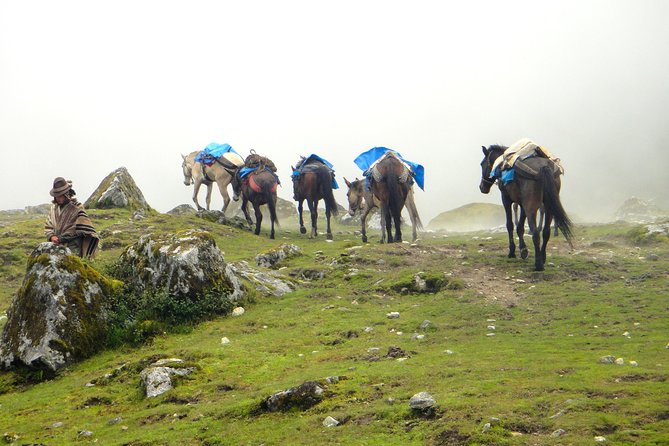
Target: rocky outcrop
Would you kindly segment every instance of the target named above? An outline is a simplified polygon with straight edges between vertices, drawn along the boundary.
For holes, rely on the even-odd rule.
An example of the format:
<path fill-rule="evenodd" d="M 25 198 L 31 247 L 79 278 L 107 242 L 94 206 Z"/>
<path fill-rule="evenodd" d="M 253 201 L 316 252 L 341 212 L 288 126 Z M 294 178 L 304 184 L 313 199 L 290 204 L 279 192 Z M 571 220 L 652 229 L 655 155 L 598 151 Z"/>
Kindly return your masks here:
<path fill-rule="evenodd" d="M 152 208 L 147 203 L 141 191 L 125 167 L 121 167 L 109 174 L 101 183 L 84 204 L 85 208 L 90 209 L 126 208 L 134 211 L 149 212 L 154 212 Z"/>
<path fill-rule="evenodd" d="M 287 411 L 292 409 L 305 410 L 321 402 L 324 397 L 324 389 L 319 383 L 312 381 L 307 381 L 300 385 L 271 395 L 261 402 L 258 408 L 260 412 L 272 412 Z"/>
<path fill-rule="evenodd" d="M 651 201 L 633 197 L 626 200 L 618 209 L 615 214 L 615 219 L 633 223 L 655 223 L 669 218 L 669 211 L 661 208 Z"/>
<path fill-rule="evenodd" d="M 274 271 L 262 271 L 249 267 L 248 262 L 242 261 L 228 266 L 234 275 L 239 276 L 250 282 L 251 286 L 255 288 L 259 293 L 279 297 L 294 290 L 294 286 L 291 282 L 287 281 L 285 277 Z"/>
<path fill-rule="evenodd" d="M 195 215 L 197 212 L 194 207 L 188 204 L 182 204 L 180 205 L 179 205 L 167 212 L 167 214 L 174 215 Z"/>
<path fill-rule="evenodd" d="M 194 372 L 197 368 L 187 365 L 183 360 L 176 358 L 160 360 L 140 372 L 140 377 L 146 392 L 146 397 L 150 398 L 158 396 L 172 389 L 173 385 L 172 376 L 184 376 Z"/>
<path fill-rule="evenodd" d="M 0 362 L 5 368 L 18 364 L 55 371 L 75 360 L 91 356 L 103 345 L 107 331 L 104 307 L 105 301 L 121 284 L 105 277 L 84 263 L 67 248 L 49 243 L 42 243 L 30 254 L 25 278 L 8 312 L 8 320 L 4 328 L 0 345 Z"/>
<path fill-rule="evenodd" d="M 256 255 L 255 259 L 258 266 L 268 267 L 273 267 L 282 261 L 302 254 L 301 248 L 293 244 L 283 244 L 276 249 L 263 254 Z"/>
<path fill-rule="evenodd" d="M 131 290 L 138 293 L 146 291 L 163 291 L 172 296 L 196 299 L 209 292 L 226 294 L 231 303 L 244 296 L 243 286 L 226 263 L 212 236 L 207 231 L 178 231 L 176 234 L 159 234 L 142 236 L 137 243 L 128 247 L 118 260 L 115 269 L 115 276 L 124 281 Z"/>

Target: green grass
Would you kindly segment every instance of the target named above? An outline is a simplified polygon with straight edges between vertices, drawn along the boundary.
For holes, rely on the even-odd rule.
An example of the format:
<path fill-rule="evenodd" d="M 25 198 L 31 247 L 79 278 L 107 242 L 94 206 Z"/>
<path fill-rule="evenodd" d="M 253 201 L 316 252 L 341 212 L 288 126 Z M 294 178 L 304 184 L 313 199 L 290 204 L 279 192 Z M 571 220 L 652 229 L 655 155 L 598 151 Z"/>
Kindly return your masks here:
<path fill-rule="evenodd" d="M 657 239 L 639 247 L 636 228 L 622 225 L 578 226 L 575 250 L 571 252 L 561 236 L 551 241 L 546 272 L 532 272 L 532 260 L 506 259 L 506 235 L 481 233 L 445 237 L 427 233 L 417 245 L 377 245 L 378 234 L 365 246 L 353 234 L 355 227 L 335 226 L 335 242 L 301 237 L 292 222 L 285 222 L 274 241 L 267 239 L 267 227 L 259 236 L 192 217 L 154 216 L 135 222 L 123 211 L 94 211 L 92 217 L 104 236 L 104 248 L 94 265 L 101 268 L 114 262 L 125 246 L 147 231 L 210 230 L 228 261 L 248 260 L 285 242 L 299 245 L 304 254 L 279 265 L 300 284 L 296 291 L 281 297 L 256 297 L 242 317 L 214 319 L 177 333 L 160 336 L 141 348 L 121 347 L 72 366 L 51 380 L 21 370 L 0 373 L 0 432 L 21 436 L 17 443 L 59 444 L 200 445 L 233 444 L 456 445 L 460 444 L 501 445 L 590 445 L 597 434 L 607 437 L 607 444 L 659 445 L 669 443 L 669 356 L 667 330 L 669 319 L 669 244 Z M 15 222 L 3 228 L 2 251 L 17 257 L 0 268 L 2 309 L 7 307 L 24 274 L 26 255 L 40 239 L 42 220 Z M 309 410 L 259 415 L 255 409 L 264 398 L 277 391 L 333 375 L 342 379 L 328 386 L 329 397 Z M 198 371 L 180 380 L 174 390 L 153 399 L 144 399 L 138 371 L 156 355 L 179 357 L 197 365 Z M 522 296 L 513 306 L 480 294 L 470 279 L 487 268 L 495 268 L 500 287 L 509 284 L 508 276 L 519 280 L 510 287 Z M 447 272 L 450 282 L 461 284 L 428 294 L 400 288 L 419 271 L 433 278 Z M 433 417 L 421 417 L 409 411 L 408 398 L 419 391 L 429 391 L 439 404 Z M 598 364 L 604 354 L 626 359 L 623 366 Z M 385 357 L 391 345 L 408 353 L 405 361 Z M 324 279 L 305 280 L 298 275 L 305 270 L 323 271 Z M 345 422 L 336 428 L 324 428 L 321 423 L 328 415 Z M 649 251 L 659 256 L 655 262 L 642 258 Z M 550 434 L 561 427 L 567 432 L 557 439 Z M 81 430 L 93 431 L 93 437 L 78 437 Z M 399 319 L 386 318 L 390 311 L 400 311 Z M 425 319 L 432 321 L 427 329 L 418 328 Z M 123 366 L 112 378 L 102 378 Z M 373 347 L 381 349 L 377 355 L 367 350 Z M 232 342 L 221 346 L 223 336 Z M 482 432 L 489 421 L 493 428 Z"/>

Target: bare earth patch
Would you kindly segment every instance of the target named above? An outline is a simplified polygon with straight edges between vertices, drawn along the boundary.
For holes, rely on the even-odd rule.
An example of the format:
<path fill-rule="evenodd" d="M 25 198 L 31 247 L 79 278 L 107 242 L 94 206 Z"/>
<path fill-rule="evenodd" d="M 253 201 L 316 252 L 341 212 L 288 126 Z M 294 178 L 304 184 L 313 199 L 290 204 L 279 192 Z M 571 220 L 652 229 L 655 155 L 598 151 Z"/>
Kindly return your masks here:
<path fill-rule="evenodd" d="M 468 288 L 474 289 L 477 293 L 487 301 L 499 303 L 505 306 L 510 307 L 515 306 L 524 295 L 515 290 L 518 284 L 515 280 L 519 279 L 508 278 L 504 272 L 498 270 L 494 267 L 488 266 L 482 266 L 477 268 L 460 268 L 454 271 L 455 275 L 463 280 Z"/>

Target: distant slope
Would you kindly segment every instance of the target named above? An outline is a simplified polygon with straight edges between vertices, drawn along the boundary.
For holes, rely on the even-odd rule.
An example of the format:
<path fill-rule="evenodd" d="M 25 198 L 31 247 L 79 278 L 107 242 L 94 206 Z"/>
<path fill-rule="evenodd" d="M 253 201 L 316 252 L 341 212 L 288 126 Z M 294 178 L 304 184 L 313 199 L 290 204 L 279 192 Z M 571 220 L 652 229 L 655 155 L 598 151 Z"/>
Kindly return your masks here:
<path fill-rule="evenodd" d="M 499 226 L 505 223 L 505 215 L 503 206 L 494 204 L 484 203 L 471 203 L 455 209 L 441 213 L 431 220 L 428 225 L 428 229 L 437 230 L 444 230 L 456 232 L 462 232 L 488 229 Z"/>

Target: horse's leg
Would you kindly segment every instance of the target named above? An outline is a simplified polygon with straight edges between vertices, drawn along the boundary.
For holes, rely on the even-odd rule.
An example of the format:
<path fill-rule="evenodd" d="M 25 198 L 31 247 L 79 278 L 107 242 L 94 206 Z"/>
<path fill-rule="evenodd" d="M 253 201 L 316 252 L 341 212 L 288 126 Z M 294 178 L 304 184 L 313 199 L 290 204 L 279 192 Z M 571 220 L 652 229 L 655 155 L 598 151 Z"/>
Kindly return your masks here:
<path fill-rule="evenodd" d="M 387 243 L 393 243 L 392 230 L 392 217 L 390 214 L 390 209 L 387 203 L 382 203 L 381 208 L 382 221 L 381 228 L 382 233 L 383 237 L 381 243 L 384 243 L 386 239 L 386 233 L 387 235 Z"/>
<path fill-rule="evenodd" d="M 194 183 L 193 196 L 192 198 L 195 204 L 198 211 L 203 209 L 200 205 L 198 201 L 198 194 L 202 183 L 197 181 L 195 182 Z"/>
<path fill-rule="evenodd" d="M 543 262 L 544 264 L 546 261 L 546 251 L 548 242 L 550 238 L 551 232 L 552 215 L 546 212 L 545 216 L 543 232 L 542 237 L 543 237 L 541 249 L 541 253 Z"/>
<path fill-rule="evenodd" d="M 222 195 L 224 203 L 223 206 L 222 211 L 224 215 L 229 204 L 230 200 L 230 198 L 227 189 L 229 182 L 225 183 L 221 180 L 220 179 L 217 183 L 221 196 Z"/>
<path fill-rule="evenodd" d="M 254 200 L 253 203 L 254 213 L 255 211 L 256 222 L 255 235 L 259 235 L 261 226 L 262 218 L 263 218 L 262 213 L 260 209 L 260 204 L 257 203 L 257 200 Z"/>
<path fill-rule="evenodd" d="M 206 209 L 209 210 L 210 210 L 210 206 L 212 190 L 212 183 L 210 183 L 206 185 L 207 189 L 206 198 Z"/>
<path fill-rule="evenodd" d="M 518 223 L 516 228 L 519 241 L 519 247 L 522 260 L 523 259 L 527 259 L 529 255 L 529 252 L 525 243 L 524 237 L 526 217 L 526 214 L 523 208 L 521 206 L 520 213 Z"/>
<path fill-rule="evenodd" d="M 537 227 L 537 211 L 536 207 L 533 209 L 527 209 L 530 210 L 526 214 L 530 231 L 532 235 L 532 239 L 534 247 L 535 259 L 535 271 L 543 271 L 544 267 L 543 262 L 544 264 L 542 252 L 541 254 L 540 241 L 541 235 Z"/>
<path fill-rule="evenodd" d="M 506 219 L 506 227 L 508 234 L 509 245 L 509 249 L 508 258 L 516 258 L 515 250 L 516 248 L 513 234 L 514 224 L 512 212 L 512 202 L 510 198 L 506 195 L 502 193 L 502 198 L 503 206 L 505 211 Z"/>
<path fill-rule="evenodd" d="M 332 211 L 332 210 L 329 205 L 326 204 L 326 238 L 327 240 L 331 240 L 334 238 L 333 237 L 330 224 L 330 219 Z"/>
<path fill-rule="evenodd" d="M 409 213 L 410 220 L 412 224 L 412 242 L 415 242 L 417 239 L 417 224 L 416 219 L 410 207 L 407 204 L 407 209 Z"/>
<path fill-rule="evenodd" d="M 301 235 L 306 233 L 306 228 L 304 227 L 303 218 L 303 199 L 298 200 L 298 207 L 299 221 L 300 231 Z"/>
<path fill-rule="evenodd" d="M 363 243 L 367 243 L 367 227 L 366 229 L 367 223 L 366 225 L 367 219 L 367 215 L 372 208 L 368 206 L 364 206 L 366 207 L 360 213 L 360 232 L 362 235 L 362 241 Z"/>
<path fill-rule="evenodd" d="M 242 194 L 242 202 L 241 207 L 246 220 L 249 226 L 250 227 L 251 227 L 253 222 L 252 221 L 249 214 L 248 209 L 248 200 L 244 194 Z"/>
<path fill-rule="evenodd" d="M 311 219 L 311 231 L 310 238 L 314 238 L 317 237 L 317 208 L 318 200 L 314 200 L 310 198 L 307 198 L 307 203 L 309 208 Z"/>
<path fill-rule="evenodd" d="M 401 212 L 394 215 L 393 214 L 393 219 L 395 226 L 395 242 L 402 242 L 401 223 Z"/>

